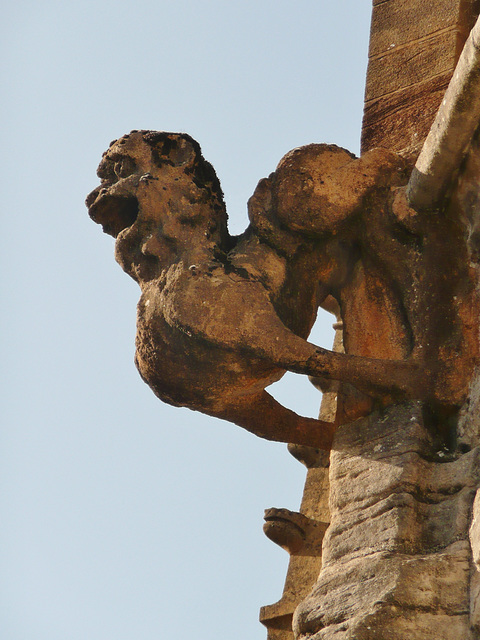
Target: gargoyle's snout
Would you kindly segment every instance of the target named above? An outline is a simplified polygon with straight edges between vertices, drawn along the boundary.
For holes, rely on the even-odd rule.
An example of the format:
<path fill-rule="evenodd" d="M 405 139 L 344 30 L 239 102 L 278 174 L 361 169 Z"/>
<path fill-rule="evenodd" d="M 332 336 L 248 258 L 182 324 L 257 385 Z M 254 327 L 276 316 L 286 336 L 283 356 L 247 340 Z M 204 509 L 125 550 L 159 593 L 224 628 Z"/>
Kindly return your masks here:
<path fill-rule="evenodd" d="M 308 520 L 303 514 L 292 512 L 286 509 L 271 508 L 266 510 L 264 515 L 265 523 L 263 529 L 268 538 L 292 554 L 297 553 L 304 545 L 306 535 L 305 530 L 305 524 Z"/>
<path fill-rule="evenodd" d="M 321 556 L 322 541 L 329 523 L 327 523 L 312 519 L 299 512 L 293 512 L 287 509 L 270 508 L 266 510 L 264 515 L 265 523 L 263 529 L 267 537 L 293 555 Z"/>
<path fill-rule="evenodd" d="M 138 215 L 139 207 L 137 198 L 133 195 L 110 194 L 108 189 L 101 185 L 91 192 L 86 199 L 86 204 L 90 216 L 96 223 L 101 224 L 104 232 L 116 238 L 120 232 L 129 227 L 136 221 Z"/>

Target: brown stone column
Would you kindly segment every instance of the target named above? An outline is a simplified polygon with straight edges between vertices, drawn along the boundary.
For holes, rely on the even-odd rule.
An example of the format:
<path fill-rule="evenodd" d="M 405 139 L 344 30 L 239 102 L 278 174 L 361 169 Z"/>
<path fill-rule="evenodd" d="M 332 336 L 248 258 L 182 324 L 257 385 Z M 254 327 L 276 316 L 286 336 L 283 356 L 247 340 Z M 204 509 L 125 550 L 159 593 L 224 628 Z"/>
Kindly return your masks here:
<path fill-rule="evenodd" d="M 479 0 L 436 0 L 430 3 L 423 0 L 373 0 L 373 6 L 362 135 L 362 153 L 374 147 L 383 147 L 415 157 L 429 130 L 446 89 L 465 41 L 479 11 Z"/>

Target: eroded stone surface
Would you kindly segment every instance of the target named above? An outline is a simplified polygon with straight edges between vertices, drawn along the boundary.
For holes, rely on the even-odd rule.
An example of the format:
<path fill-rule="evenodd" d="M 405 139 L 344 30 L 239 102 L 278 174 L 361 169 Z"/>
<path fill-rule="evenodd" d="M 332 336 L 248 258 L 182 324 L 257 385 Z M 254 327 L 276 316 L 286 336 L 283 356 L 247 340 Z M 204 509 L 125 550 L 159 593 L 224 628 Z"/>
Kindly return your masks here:
<path fill-rule="evenodd" d="M 295 615 L 295 630 L 297 640 L 359 640 L 414 638 L 420 640 L 434 637 L 443 640 L 478 638 L 470 614 L 471 548 L 469 538 L 471 512 L 480 478 L 480 449 L 476 448 L 464 454 L 451 454 L 438 438 L 439 430 L 426 425 L 421 403 L 390 407 L 384 412 L 339 428 L 331 455 L 330 494 L 331 524 L 325 535 L 320 577 L 310 596 L 299 606 Z M 470 537 L 477 538 L 476 525 L 470 529 Z"/>

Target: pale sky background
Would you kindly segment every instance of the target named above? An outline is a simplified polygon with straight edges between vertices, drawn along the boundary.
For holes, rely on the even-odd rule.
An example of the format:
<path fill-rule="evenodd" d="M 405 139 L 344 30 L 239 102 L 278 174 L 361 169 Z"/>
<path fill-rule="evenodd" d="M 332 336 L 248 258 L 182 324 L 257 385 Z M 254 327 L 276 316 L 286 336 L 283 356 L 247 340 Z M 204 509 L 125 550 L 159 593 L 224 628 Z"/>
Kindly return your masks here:
<path fill-rule="evenodd" d="M 281 596 L 289 556 L 262 534 L 263 510 L 272 506 L 298 509 L 306 470 L 287 453 L 285 445 L 265 442 L 233 425 L 161 403 L 138 377 L 133 361 L 137 285 L 114 263 L 113 240 L 88 218 L 83 198 L 99 183 L 94 170 L 109 142 L 134 128 L 187 132 L 200 141 L 205 157 L 215 165 L 225 193 L 233 233 L 246 227 L 246 203 L 258 180 L 270 173 L 287 150 L 312 142 L 334 142 L 358 154 L 370 19 L 370 0 L 124 1 L 8 1 L 3 4 L 1 33 L 1 164 L 3 217 L 0 255 L 3 300 L 0 471 L 0 640 L 264 640 L 267 632 L 257 619 L 260 606 L 276 602 Z M 277 387 L 276 398 L 306 415 L 317 415 L 320 395 L 306 380 L 291 376 Z M 316 331 L 314 341 L 331 346 L 330 318 Z"/>

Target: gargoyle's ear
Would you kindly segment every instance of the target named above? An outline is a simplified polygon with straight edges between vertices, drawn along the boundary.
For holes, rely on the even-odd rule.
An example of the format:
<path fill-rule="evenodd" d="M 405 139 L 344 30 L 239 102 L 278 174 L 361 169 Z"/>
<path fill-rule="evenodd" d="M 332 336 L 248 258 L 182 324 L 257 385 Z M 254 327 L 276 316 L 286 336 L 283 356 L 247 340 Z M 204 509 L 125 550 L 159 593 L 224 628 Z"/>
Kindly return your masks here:
<path fill-rule="evenodd" d="M 272 206 L 272 175 L 268 178 L 264 178 L 260 180 L 253 194 L 248 201 L 248 214 L 250 222 L 254 228 L 260 230 L 269 228 L 272 226 L 270 220 L 270 214 Z"/>
<path fill-rule="evenodd" d="M 253 194 L 249 200 L 248 205 L 256 208 L 260 208 L 263 210 L 267 210 L 271 208 L 272 190 L 272 179 L 274 174 L 272 174 L 267 178 L 262 178 L 258 183 Z"/>

